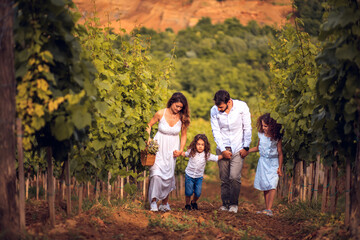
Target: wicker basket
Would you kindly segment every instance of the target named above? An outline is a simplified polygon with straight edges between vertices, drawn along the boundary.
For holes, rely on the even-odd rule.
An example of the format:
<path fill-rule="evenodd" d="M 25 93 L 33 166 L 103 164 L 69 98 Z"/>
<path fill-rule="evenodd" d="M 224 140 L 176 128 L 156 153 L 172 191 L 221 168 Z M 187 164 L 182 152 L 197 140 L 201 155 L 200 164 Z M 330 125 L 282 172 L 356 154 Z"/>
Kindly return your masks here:
<path fill-rule="evenodd" d="M 141 152 L 141 162 L 143 166 L 153 166 L 154 164 L 156 155 L 148 153 L 145 149 L 144 151 Z"/>

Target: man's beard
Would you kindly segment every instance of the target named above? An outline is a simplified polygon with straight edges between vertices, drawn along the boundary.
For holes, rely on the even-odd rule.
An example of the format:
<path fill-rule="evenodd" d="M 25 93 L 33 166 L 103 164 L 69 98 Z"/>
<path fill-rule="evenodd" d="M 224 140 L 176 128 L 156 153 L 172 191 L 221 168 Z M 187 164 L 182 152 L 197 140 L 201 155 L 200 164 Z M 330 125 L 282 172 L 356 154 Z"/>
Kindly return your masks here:
<path fill-rule="evenodd" d="M 223 110 L 219 112 L 223 112 L 221 113 L 225 112 L 228 108 L 228 105 L 225 106 L 227 107 Z"/>

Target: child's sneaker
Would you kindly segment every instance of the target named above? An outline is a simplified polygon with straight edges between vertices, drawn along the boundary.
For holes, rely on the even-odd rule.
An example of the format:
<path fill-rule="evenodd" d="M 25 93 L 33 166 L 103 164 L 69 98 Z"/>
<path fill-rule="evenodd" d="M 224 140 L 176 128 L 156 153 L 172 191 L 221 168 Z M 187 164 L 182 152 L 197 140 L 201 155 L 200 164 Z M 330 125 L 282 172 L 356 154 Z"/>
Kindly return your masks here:
<path fill-rule="evenodd" d="M 197 210 L 198 210 L 198 206 L 196 202 L 191 202 L 191 205 L 192 209 Z"/>
<path fill-rule="evenodd" d="M 221 211 L 228 211 L 228 208 L 226 206 L 222 206 L 218 209 Z"/>
<path fill-rule="evenodd" d="M 191 210 L 191 206 L 188 204 L 186 204 L 185 207 L 186 210 Z"/>
<path fill-rule="evenodd" d="M 156 201 L 152 201 L 154 202 L 151 202 L 150 209 L 150 211 L 157 212 L 158 211 L 158 207 Z"/>

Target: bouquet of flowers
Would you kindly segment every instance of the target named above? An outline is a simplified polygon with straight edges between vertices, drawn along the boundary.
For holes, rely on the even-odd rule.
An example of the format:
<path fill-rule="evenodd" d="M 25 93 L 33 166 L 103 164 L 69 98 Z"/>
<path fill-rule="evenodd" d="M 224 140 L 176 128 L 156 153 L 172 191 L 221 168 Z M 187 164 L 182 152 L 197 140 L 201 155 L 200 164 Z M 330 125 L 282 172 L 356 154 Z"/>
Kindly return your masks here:
<path fill-rule="evenodd" d="M 159 149 L 159 145 L 157 141 L 158 140 L 151 140 L 148 145 L 147 148 L 148 153 L 155 155 L 157 154 L 155 153 L 157 153 Z"/>
<path fill-rule="evenodd" d="M 157 153 L 159 149 L 159 145 L 157 141 L 155 140 L 150 140 L 150 141 L 147 146 L 145 150 L 141 152 L 141 161 L 143 166 L 151 166 L 154 164 L 156 156 L 156 152 Z"/>

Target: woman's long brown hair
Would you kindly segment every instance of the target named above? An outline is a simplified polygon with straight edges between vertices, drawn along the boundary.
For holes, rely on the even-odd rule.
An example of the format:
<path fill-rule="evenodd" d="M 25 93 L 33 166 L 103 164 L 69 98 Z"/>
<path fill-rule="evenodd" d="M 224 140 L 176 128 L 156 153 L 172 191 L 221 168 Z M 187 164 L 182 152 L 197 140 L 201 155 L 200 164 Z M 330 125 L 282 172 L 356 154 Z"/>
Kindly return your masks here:
<path fill-rule="evenodd" d="M 180 112 L 180 119 L 182 123 L 182 127 L 185 128 L 186 128 L 189 126 L 190 122 L 190 112 L 187 100 L 185 96 L 180 92 L 175 92 L 168 101 L 167 104 L 167 108 L 170 108 L 173 103 L 181 102 L 183 105 L 183 107 L 181 111 Z"/>

